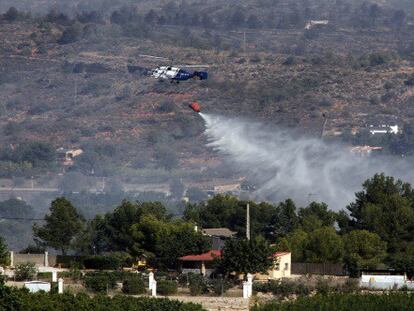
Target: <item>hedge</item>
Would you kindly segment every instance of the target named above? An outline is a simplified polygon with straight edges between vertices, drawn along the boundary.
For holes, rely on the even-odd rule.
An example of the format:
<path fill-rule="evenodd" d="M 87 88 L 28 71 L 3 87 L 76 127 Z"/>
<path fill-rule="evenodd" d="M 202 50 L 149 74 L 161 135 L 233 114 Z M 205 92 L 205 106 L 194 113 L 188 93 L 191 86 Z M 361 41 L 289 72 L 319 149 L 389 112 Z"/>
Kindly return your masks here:
<path fill-rule="evenodd" d="M 146 292 L 146 286 L 145 281 L 141 275 L 139 275 L 135 274 L 128 277 L 123 281 L 122 292 L 126 294 L 130 294 L 134 295 L 147 293 Z"/>
<path fill-rule="evenodd" d="M 79 293 L 76 295 L 66 293 L 64 294 L 52 294 L 41 292 L 34 294 L 30 294 L 27 290 L 12 288 L 4 286 L 0 286 L 0 310 L 17 311 L 53 311 L 57 310 L 74 311 L 167 311 L 204 311 L 200 305 L 185 303 L 175 300 L 171 300 L 159 298 L 153 298 L 141 297 L 137 298 L 126 296 L 116 296 L 112 298 L 107 296 L 99 295 L 92 297 L 83 293 Z"/>
<path fill-rule="evenodd" d="M 93 291 L 98 292 L 105 292 L 106 290 L 115 288 L 116 286 L 117 279 L 115 274 L 111 273 L 99 272 L 92 272 L 94 273 L 89 273 L 85 275 L 84 282 L 86 288 Z"/>
<path fill-rule="evenodd" d="M 167 296 L 169 295 L 176 294 L 178 290 L 178 286 L 177 282 L 168 280 L 161 280 L 157 281 L 157 293 L 161 294 L 159 295 Z"/>
<path fill-rule="evenodd" d="M 392 310 L 405 311 L 409 311 L 413 310 L 414 302 L 414 295 L 403 293 L 392 293 L 390 294 L 377 295 L 373 294 L 341 294 L 319 295 L 311 297 L 299 297 L 296 301 L 286 302 L 275 301 L 262 305 L 255 306 L 250 310 L 255 311 L 330 311 L 334 310 L 351 311 L 388 311 Z"/>

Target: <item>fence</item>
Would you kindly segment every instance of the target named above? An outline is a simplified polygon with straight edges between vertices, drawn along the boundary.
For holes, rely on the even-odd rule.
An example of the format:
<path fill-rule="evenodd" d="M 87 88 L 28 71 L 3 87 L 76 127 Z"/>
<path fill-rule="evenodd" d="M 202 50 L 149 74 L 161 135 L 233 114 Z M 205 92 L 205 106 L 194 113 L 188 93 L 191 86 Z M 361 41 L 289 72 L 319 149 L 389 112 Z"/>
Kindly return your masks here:
<path fill-rule="evenodd" d="M 345 276 L 347 275 L 347 272 L 344 268 L 342 264 L 322 263 L 292 263 L 291 272 L 293 274 L 302 275 L 311 274 L 322 275 Z"/>
<path fill-rule="evenodd" d="M 56 265 L 56 257 L 55 255 L 51 255 L 46 252 L 41 254 L 23 254 L 12 252 L 10 252 L 10 256 L 11 266 L 15 266 L 21 264 L 29 263 L 33 263 L 38 266 L 48 266 L 52 267 Z"/>

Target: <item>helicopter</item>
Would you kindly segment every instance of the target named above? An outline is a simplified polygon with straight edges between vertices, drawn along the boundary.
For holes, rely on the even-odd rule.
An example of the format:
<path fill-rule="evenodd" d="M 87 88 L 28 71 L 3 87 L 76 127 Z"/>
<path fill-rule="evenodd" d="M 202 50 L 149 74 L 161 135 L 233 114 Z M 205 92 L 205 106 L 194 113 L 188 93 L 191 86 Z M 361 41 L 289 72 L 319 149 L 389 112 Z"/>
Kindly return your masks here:
<path fill-rule="evenodd" d="M 179 67 L 167 66 L 161 66 L 151 71 L 151 76 L 159 80 L 159 81 L 168 80 L 172 83 L 180 83 L 180 81 L 185 81 L 191 79 L 208 80 L 208 71 L 195 71 L 191 72 L 183 69 Z"/>

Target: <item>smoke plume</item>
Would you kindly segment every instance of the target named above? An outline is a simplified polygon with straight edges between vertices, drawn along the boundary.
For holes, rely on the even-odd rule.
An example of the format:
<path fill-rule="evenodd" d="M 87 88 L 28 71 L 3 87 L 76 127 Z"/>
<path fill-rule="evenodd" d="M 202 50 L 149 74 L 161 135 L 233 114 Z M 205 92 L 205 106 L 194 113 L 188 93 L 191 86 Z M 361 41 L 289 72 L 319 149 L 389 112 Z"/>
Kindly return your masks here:
<path fill-rule="evenodd" d="M 355 191 L 360 191 L 363 181 L 380 172 L 411 182 L 413 179 L 411 175 L 412 165 L 406 160 L 398 158 L 378 157 L 363 157 L 352 155 L 347 147 L 339 144 L 328 144 L 319 139 L 306 137 L 297 134 L 290 130 L 278 128 L 268 128 L 258 123 L 254 123 L 235 118 L 227 118 L 215 115 L 201 114 L 206 124 L 205 132 L 210 146 L 225 158 L 238 171 L 246 175 L 248 179 L 257 185 L 253 200 L 268 200 L 276 202 L 290 197 L 303 206 L 311 201 L 320 201 L 325 202 L 334 210 L 342 209 L 354 199 Z"/>

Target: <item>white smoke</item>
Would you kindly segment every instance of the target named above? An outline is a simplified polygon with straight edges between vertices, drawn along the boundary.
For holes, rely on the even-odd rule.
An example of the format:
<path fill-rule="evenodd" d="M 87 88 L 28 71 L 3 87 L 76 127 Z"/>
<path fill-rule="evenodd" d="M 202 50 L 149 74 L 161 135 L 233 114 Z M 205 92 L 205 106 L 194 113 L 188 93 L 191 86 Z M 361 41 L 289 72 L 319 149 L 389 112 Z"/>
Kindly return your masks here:
<path fill-rule="evenodd" d="M 378 158 L 360 157 L 352 155 L 346 147 L 338 144 L 327 144 L 319 139 L 300 136 L 290 131 L 283 129 L 270 129 L 258 123 L 254 123 L 235 118 L 227 118 L 215 115 L 201 114 L 206 124 L 205 133 L 209 141 L 209 146 L 221 154 L 235 169 L 244 173 L 249 180 L 253 180 L 258 186 L 254 199 L 278 201 L 291 198 L 300 204 L 305 204 L 311 201 L 320 201 L 328 203 L 331 208 L 335 210 L 341 209 L 354 200 L 354 193 L 362 189 L 361 184 L 376 173 L 382 172 L 408 181 L 412 180 L 411 172 L 412 168 L 408 161 L 385 158 Z"/>

